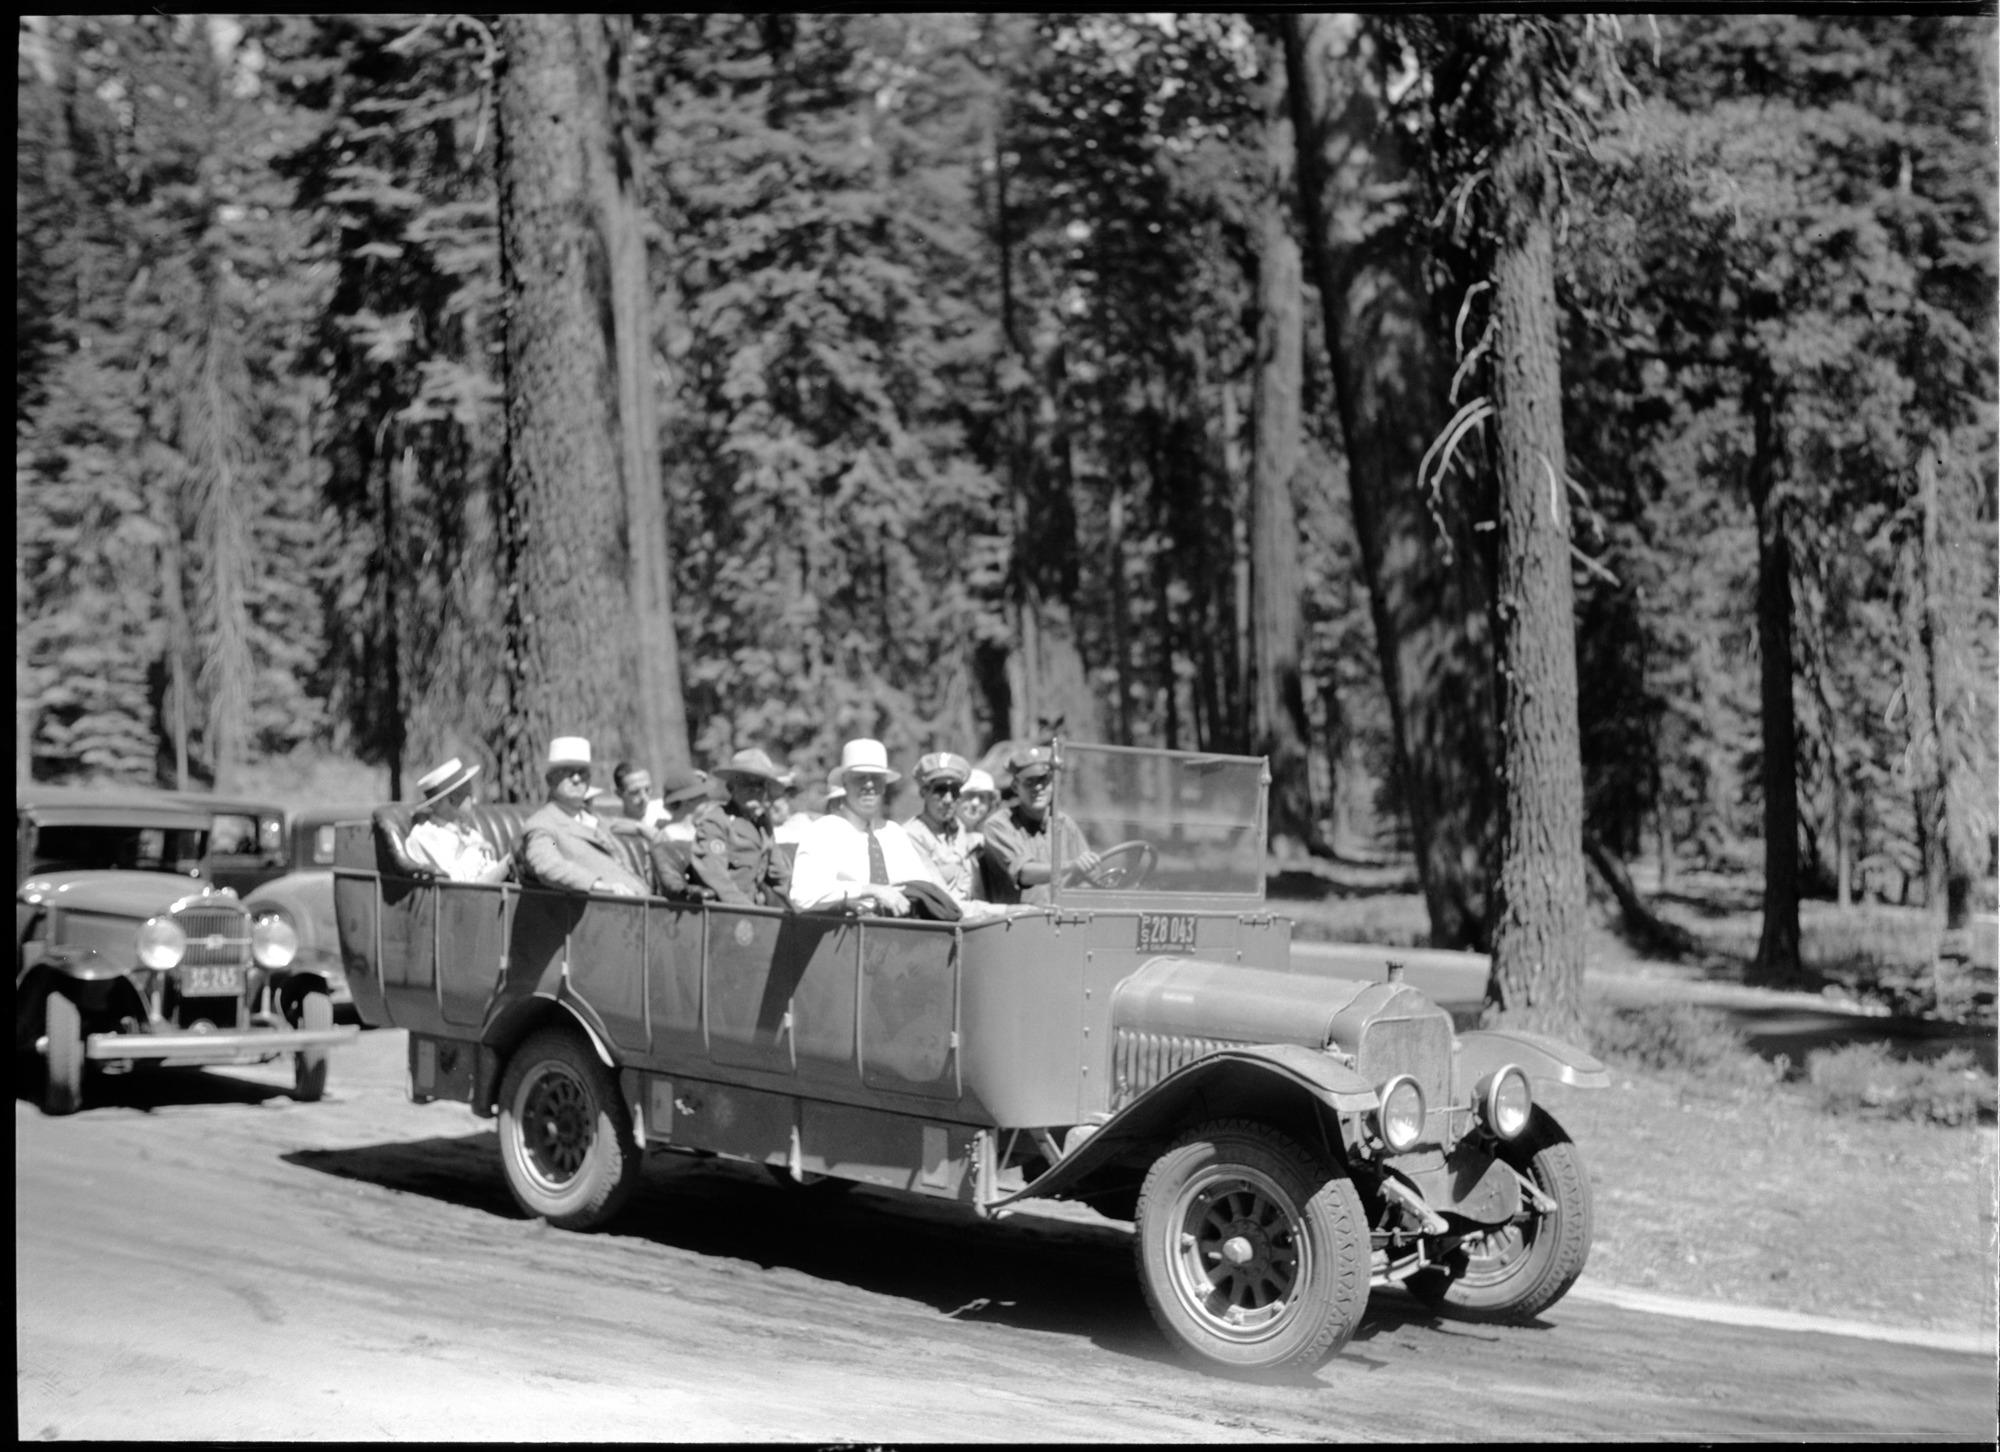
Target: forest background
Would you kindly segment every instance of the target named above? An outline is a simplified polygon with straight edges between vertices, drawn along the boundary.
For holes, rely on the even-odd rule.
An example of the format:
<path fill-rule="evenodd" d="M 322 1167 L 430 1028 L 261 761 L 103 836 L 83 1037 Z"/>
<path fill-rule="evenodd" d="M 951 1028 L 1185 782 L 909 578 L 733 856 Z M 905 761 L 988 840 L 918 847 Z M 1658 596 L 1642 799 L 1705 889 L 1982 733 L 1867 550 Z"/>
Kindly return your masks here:
<path fill-rule="evenodd" d="M 1991 890 L 1995 863 L 1995 29 L 1975 14 L 1500 19 L 1302 16 L 660 15 L 590 27 L 581 61 L 531 69 L 538 33 L 493 17 L 24 17 L 17 99 L 17 778 L 233 784 L 259 761 L 327 753 L 387 766 L 392 786 L 456 753 L 521 795 L 549 728 L 590 734 L 604 757 L 711 763 L 747 744 L 817 770 L 853 735 L 881 737 L 896 758 L 1048 735 L 1272 756 L 1274 848 L 1351 859 L 1414 851 L 1435 943 L 1491 946 L 1511 705 L 1536 695 L 1510 650 L 1495 269 L 1509 232 L 1494 163 L 1527 132 L 1548 160 L 1549 328 L 1561 358 L 1548 512 L 1566 532 L 1583 838 L 1601 872 L 1762 874 L 1793 920 L 1759 949 L 1774 974 L 1797 968 L 1797 896 L 1920 904 L 1958 921 Z M 594 164 L 546 166 L 538 186 L 619 220 L 561 308 L 500 245 L 536 225 L 520 167 L 542 81 L 583 76 L 572 110 L 604 119 Z M 507 409 L 560 408 L 574 386 L 610 421 L 551 465 L 555 494 L 523 494 Z M 583 328 L 624 351 L 522 388 L 513 330 Z M 589 662 L 592 687 L 551 702 L 526 688 L 535 650 Z"/>

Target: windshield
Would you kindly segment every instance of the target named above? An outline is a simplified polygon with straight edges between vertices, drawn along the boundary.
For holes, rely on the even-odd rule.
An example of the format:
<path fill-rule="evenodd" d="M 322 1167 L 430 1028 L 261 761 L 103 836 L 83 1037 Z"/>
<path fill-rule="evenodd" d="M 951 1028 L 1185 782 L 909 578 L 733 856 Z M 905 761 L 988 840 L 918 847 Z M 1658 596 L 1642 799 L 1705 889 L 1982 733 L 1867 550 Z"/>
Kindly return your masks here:
<path fill-rule="evenodd" d="M 1262 898 L 1264 887 L 1264 761 L 1258 758 L 1063 743 L 1055 806 L 1078 826 L 1088 847 L 1103 859 L 1098 867 L 1065 883 L 1064 863 L 1056 862 L 1056 877 L 1064 897 L 1106 891 Z"/>
<path fill-rule="evenodd" d="M 184 875 L 196 871 L 208 836 L 201 830 L 154 827 L 79 825 L 45 825 L 35 831 L 33 872 L 116 869 L 169 872 Z"/>

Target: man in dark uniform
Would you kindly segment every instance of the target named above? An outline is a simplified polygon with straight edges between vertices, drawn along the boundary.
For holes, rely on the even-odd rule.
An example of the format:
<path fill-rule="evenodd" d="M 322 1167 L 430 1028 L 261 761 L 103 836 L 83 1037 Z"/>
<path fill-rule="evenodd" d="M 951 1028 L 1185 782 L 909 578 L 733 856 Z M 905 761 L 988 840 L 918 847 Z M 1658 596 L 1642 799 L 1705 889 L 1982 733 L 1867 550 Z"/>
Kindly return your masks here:
<path fill-rule="evenodd" d="M 740 750 L 712 773 L 728 786 L 729 800 L 704 804 L 694 816 L 695 838 L 691 872 L 724 904 L 788 906 L 789 874 L 786 855 L 777 851 L 768 819 L 769 800 L 782 781 L 782 774 L 761 749 Z"/>
<path fill-rule="evenodd" d="M 1008 762 L 1015 797 L 982 823 L 981 867 L 989 901 L 1048 905 L 1054 861 L 1086 873 L 1099 862 L 1076 823 L 1064 813 L 1051 812 L 1057 762 L 1048 747 L 1017 749 Z"/>

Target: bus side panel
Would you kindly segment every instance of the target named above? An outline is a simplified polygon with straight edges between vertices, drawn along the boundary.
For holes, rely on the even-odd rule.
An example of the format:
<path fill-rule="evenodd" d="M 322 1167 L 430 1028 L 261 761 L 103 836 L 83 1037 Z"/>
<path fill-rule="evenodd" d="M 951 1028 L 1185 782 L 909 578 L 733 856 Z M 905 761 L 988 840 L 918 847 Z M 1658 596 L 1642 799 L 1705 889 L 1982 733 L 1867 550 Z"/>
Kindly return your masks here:
<path fill-rule="evenodd" d="M 790 1005 L 796 974 L 803 970 L 806 959 L 778 955 L 777 942 L 784 920 L 780 914 L 710 907 L 704 995 L 709 1053 L 716 1065 L 789 1073 L 793 1069 Z"/>
<path fill-rule="evenodd" d="M 791 1002 L 797 1070 L 801 1083 L 852 1091 L 859 1079 L 856 1057 L 856 1013 L 858 962 L 862 930 L 856 920 L 833 915 L 807 914 L 785 918 L 777 940 L 778 965 L 774 965 L 774 979 L 793 981 Z"/>
<path fill-rule="evenodd" d="M 861 1037 L 864 1082 L 868 1087 L 954 1100 L 959 1097 L 959 1057 L 956 1045 L 958 934 L 870 924 L 863 932 Z"/>
<path fill-rule="evenodd" d="M 616 1046 L 643 1053 L 651 1046 L 645 1011 L 645 973 L 649 911 L 646 902 L 595 897 L 569 932 L 569 987 L 596 1011 Z"/>
<path fill-rule="evenodd" d="M 334 906 L 342 962 L 357 1012 L 364 1023 L 377 1027 L 393 1025 L 382 987 L 377 939 L 378 905 L 378 882 L 374 874 L 353 874 L 338 872 L 334 881 Z"/>
<path fill-rule="evenodd" d="M 680 1062 L 704 1057 L 701 1018 L 701 992 L 704 916 L 700 908 L 674 907 L 656 901 L 648 906 L 646 981 L 648 985 L 650 1022 L 654 1055 Z"/>
<path fill-rule="evenodd" d="M 1028 915 L 963 929 L 960 1020 L 963 1087 L 995 1125 L 1014 1127 L 1058 1126 L 1079 1123 L 1079 1085 L 1083 1078 L 1083 984 L 1077 959 L 1083 944 L 1063 941 L 1077 929 L 1058 927 L 1050 916 Z"/>
<path fill-rule="evenodd" d="M 444 1026 L 438 1000 L 436 961 L 436 937 L 439 891 L 435 886 L 394 878 L 382 878 L 379 912 L 380 956 L 383 990 L 392 1023 L 415 1032 L 442 1033 Z"/>
<path fill-rule="evenodd" d="M 438 887 L 438 974 L 441 1011 L 444 1023 L 476 1029 L 482 1022 L 499 983 L 506 942 L 510 891 L 499 885 L 451 884 Z"/>
<path fill-rule="evenodd" d="M 505 985 L 503 991 L 510 1000 L 539 992 L 551 996 L 556 993 L 566 955 L 569 930 L 581 916 L 588 900 L 580 895 L 537 889 L 524 889 L 518 892 L 508 929 Z"/>

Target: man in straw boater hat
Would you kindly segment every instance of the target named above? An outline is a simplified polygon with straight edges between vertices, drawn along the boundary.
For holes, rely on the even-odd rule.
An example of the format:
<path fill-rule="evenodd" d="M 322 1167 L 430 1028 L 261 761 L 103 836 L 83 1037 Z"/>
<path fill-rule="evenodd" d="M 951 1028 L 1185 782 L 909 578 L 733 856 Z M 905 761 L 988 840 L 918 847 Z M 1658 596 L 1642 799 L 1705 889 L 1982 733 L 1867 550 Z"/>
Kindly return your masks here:
<path fill-rule="evenodd" d="M 721 802 L 710 801 L 696 812 L 692 875 L 725 904 L 786 906 L 790 874 L 785 855 L 777 851 L 768 818 L 769 800 L 784 776 L 763 750 L 751 748 L 735 752 L 727 763 L 713 768 L 712 774 L 727 786 L 728 800 Z"/>
<path fill-rule="evenodd" d="M 919 814 L 904 825 L 909 836 L 951 895 L 962 902 L 983 899 L 977 853 L 983 839 L 980 833 L 962 821 L 957 811 L 960 793 L 971 775 L 970 762 L 955 753 L 943 752 L 920 756 L 913 774 L 922 795 Z"/>
<path fill-rule="evenodd" d="M 888 786 L 901 776 L 890 769 L 882 742 L 864 738 L 845 742 L 840 765 L 830 774 L 830 783 L 843 789 L 844 795 L 810 826 L 800 842 L 793 875 L 792 902 L 800 909 L 846 908 L 901 917 L 912 913 L 912 893 L 925 884 L 933 893 L 942 893 L 942 884 L 901 825 L 885 818 L 882 811 Z"/>
<path fill-rule="evenodd" d="M 465 811 L 473 799 L 473 783 L 481 768 L 477 764 L 466 766 L 455 756 L 418 779 L 419 801 L 414 813 L 415 822 L 403 845 L 413 861 L 430 867 L 449 881 L 493 883 L 503 880 L 514 867 L 511 855 L 497 860 L 486 838 L 466 820 Z"/>
<path fill-rule="evenodd" d="M 981 863 L 991 901 L 1045 905 L 1050 902 L 1054 861 L 1086 872 L 1099 863 L 1078 826 L 1067 814 L 1051 811 L 1058 762 L 1048 746 L 1018 747 L 1007 760 L 1015 799 L 1000 808 L 982 825 Z"/>
<path fill-rule="evenodd" d="M 545 767 L 550 799 L 525 822 L 521 853 L 533 882 L 546 887 L 629 896 L 645 896 L 650 889 L 629 868 L 619 846 L 603 822 L 588 810 L 591 793 L 591 754 L 588 740 L 580 737 L 554 737 Z"/>

